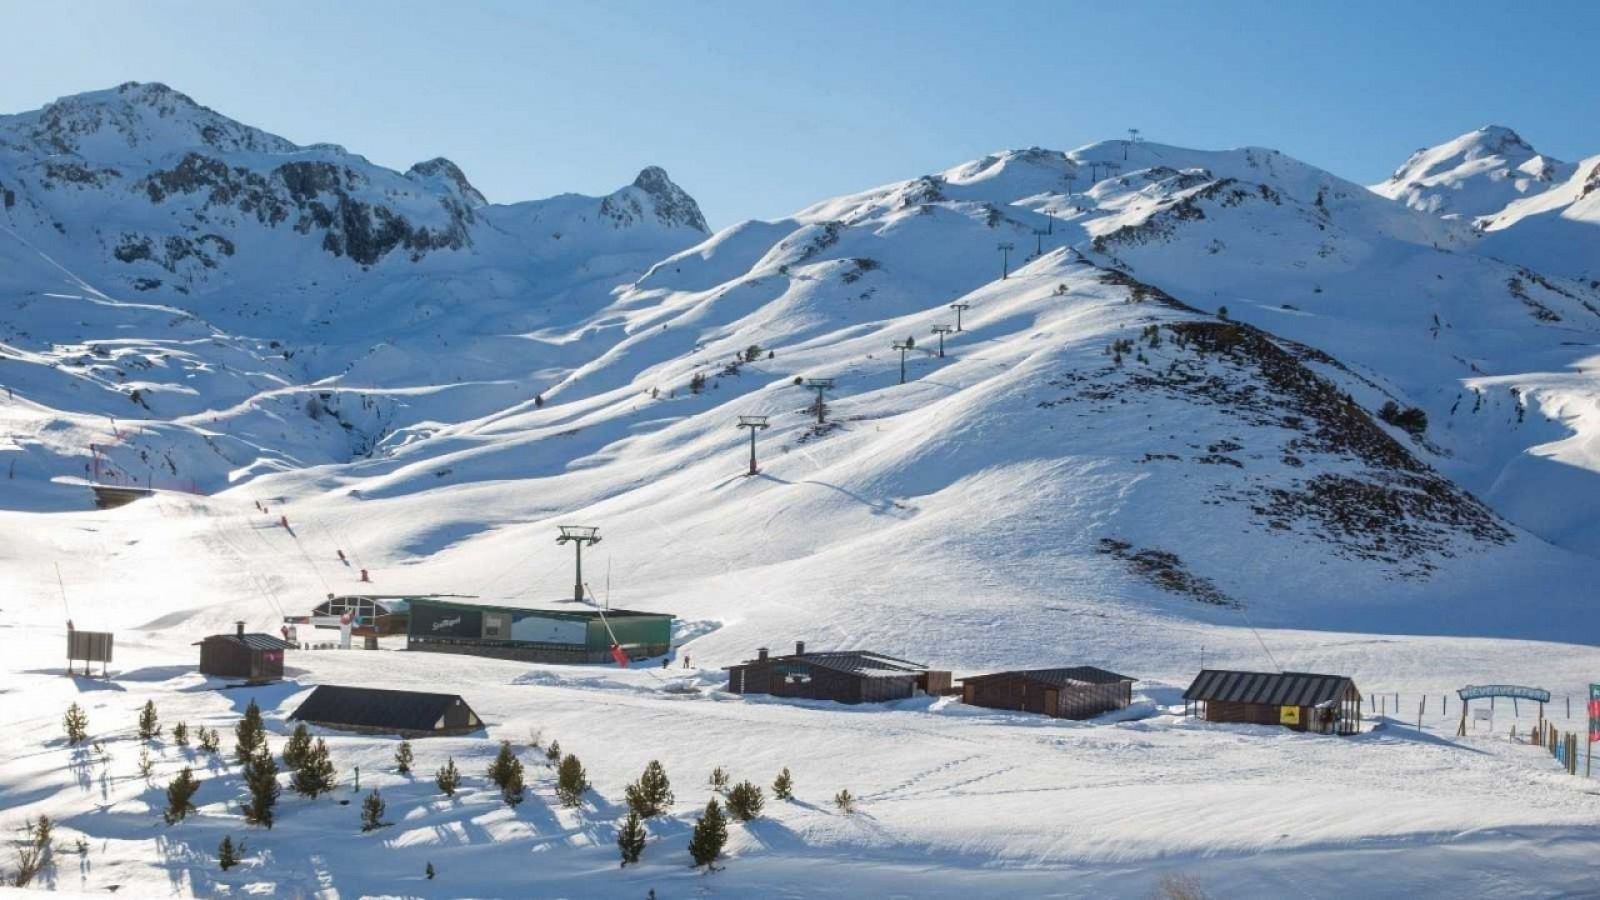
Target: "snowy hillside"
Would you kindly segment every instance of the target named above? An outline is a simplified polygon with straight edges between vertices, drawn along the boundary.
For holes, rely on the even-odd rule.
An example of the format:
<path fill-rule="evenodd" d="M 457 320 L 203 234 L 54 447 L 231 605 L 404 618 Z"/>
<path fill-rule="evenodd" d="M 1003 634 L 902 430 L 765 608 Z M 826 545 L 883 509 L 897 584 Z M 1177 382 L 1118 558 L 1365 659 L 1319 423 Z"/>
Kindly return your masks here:
<path fill-rule="evenodd" d="M 556 896 L 644 893 L 1149 896 L 1155 874 L 1196 870 L 1220 896 L 1282 895 L 1308 870 L 1349 892 L 1338 872 L 1359 857 L 1368 896 L 1407 896 L 1460 861 L 1538 856 L 1546 884 L 1517 864 L 1474 865 L 1466 894 L 1580 892 L 1600 818 L 1539 750 L 1486 737 L 1451 744 L 1454 722 L 1434 707 L 1424 729 L 1335 740 L 1184 720 L 1179 693 L 1200 664 L 1349 673 L 1366 690 L 1435 698 L 1468 682 L 1525 681 L 1576 695 L 1599 664 L 1591 587 L 1599 578 L 1600 286 L 1496 254 L 1473 220 L 1535 199 L 1570 173 L 1504 132 L 1415 156 L 1384 196 L 1266 148 L 1206 151 L 1138 141 L 1010 151 L 709 234 L 695 201 L 656 167 L 613 194 L 492 205 L 445 159 L 394 173 L 333 145 L 297 146 L 230 120 L 160 85 L 124 85 L 0 121 L 0 598 L 0 646 L 11 652 L 0 711 L 32 728 L 0 770 L 7 813 L 47 812 L 124 861 L 57 880 L 57 888 L 177 893 L 527 895 L 497 854 L 531 854 Z M 557 808 L 540 771 L 528 806 L 511 812 L 478 786 L 454 802 L 388 773 L 389 741 L 334 736 L 335 753 L 382 784 L 402 825 L 373 837 L 342 833 L 356 811 L 297 799 L 280 829 L 249 836 L 273 857 L 220 877 L 204 857 L 230 827 L 238 771 L 212 765 L 194 832 L 148 826 L 160 801 L 132 768 L 133 738 L 117 737 L 116 762 L 91 762 L 56 739 L 59 700 L 88 702 L 93 722 L 123 729 L 147 697 L 171 716 L 226 725 L 246 701 L 193 673 L 193 640 L 239 621 L 266 630 L 335 591 L 443 591 L 515 604 L 564 594 L 572 572 L 556 524 L 600 525 L 605 539 L 584 561 L 591 590 L 617 606 L 676 613 L 674 669 L 618 672 L 392 652 L 292 654 L 288 683 L 254 691 L 275 731 L 312 684 L 373 681 L 462 691 L 489 723 L 488 736 L 523 743 L 535 727 L 584 754 L 598 792 L 580 811 Z M 969 674 L 1008 666 L 1099 665 L 1139 677 L 1139 701 L 1123 720 L 1055 724 L 933 700 L 853 712 L 723 695 L 720 667 L 791 642 L 892 653 Z M 737 834 L 728 875 L 689 876 L 678 857 L 711 765 L 794 766 L 808 791 Z M 683 781 L 656 858 L 618 878 L 611 849 L 623 783 L 657 756 Z M 65 681 L 53 671 L 64 620 L 118 631 L 117 681 Z M 155 497 L 104 513 L 91 510 L 84 478 L 156 486 Z M 427 744 L 423 773 L 451 752 L 477 780 L 494 746 L 480 736 Z M 750 478 L 739 415 L 769 416 Z M 836 813 L 827 798 L 847 785 L 864 798 L 862 818 Z M 418 883 L 425 857 L 460 881 Z M 186 752 L 162 748 L 162 785 Z"/>

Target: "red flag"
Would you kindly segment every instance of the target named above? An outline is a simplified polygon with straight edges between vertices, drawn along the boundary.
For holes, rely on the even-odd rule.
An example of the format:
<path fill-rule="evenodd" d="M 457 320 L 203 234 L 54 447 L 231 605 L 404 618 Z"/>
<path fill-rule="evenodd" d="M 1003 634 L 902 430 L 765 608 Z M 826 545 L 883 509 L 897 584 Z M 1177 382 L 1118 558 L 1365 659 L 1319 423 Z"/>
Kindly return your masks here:
<path fill-rule="evenodd" d="M 628 668 L 629 664 L 629 657 L 618 644 L 613 644 L 610 649 L 610 654 L 620 667 L 624 668 Z"/>

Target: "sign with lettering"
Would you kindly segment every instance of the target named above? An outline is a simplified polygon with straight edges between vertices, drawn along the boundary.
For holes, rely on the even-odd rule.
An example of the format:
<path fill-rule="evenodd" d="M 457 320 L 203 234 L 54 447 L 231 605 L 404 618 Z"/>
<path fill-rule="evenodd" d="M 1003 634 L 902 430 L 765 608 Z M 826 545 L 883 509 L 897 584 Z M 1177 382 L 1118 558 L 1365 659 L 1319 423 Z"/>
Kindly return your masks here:
<path fill-rule="evenodd" d="M 1600 683 L 1592 683 L 1589 687 L 1589 702 L 1588 706 L 1589 718 L 1589 742 L 1594 743 L 1600 743 Z"/>
<path fill-rule="evenodd" d="M 1549 691 L 1543 689 L 1516 685 L 1469 685 L 1457 691 L 1459 697 L 1464 701 L 1500 697 L 1532 700 L 1541 703 L 1548 703 L 1550 699 Z"/>
<path fill-rule="evenodd" d="M 1280 706 L 1280 724 L 1285 725 L 1297 725 L 1301 723 L 1301 708 L 1298 706 Z"/>

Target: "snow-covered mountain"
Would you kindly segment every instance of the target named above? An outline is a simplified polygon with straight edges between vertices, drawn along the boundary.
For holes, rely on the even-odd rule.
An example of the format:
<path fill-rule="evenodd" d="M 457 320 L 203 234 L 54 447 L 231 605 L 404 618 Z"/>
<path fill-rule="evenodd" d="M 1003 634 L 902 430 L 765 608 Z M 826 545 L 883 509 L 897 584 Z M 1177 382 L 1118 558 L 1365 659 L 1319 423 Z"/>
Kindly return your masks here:
<path fill-rule="evenodd" d="M 1600 192 L 1600 155 L 1575 163 L 1564 163 L 1538 153 L 1512 130 L 1490 125 L 1437 146 L 1418 150 L 1390 179 L 1372 188 L 1375 192 L 1448 219 L 1470 222 L 1483 236 L 1476 251 L 1546 272 L 1592 282 L 1600 278 Z"/>
<path fill-rule="evenodd" d="M 58 727 L 37 698 L 74 686 L 49 672 L 64 616 L 112 630 L 131 672 L 91 710 L 98 724 L 148 696 L 196 723 L 230 721 L 248 693 L 278 726 L 305 683 L 341 681 L 467 691 L 497 742 L 541 730 L 584 753 L 603 799 L 654 757 L 691 780 L 719 761 L 794 767 L 808 799 L 736 832 L 730 892 L 831 891 L 955 896 L 1056 893 L 1067 875 L 1089 896 L 1147 896 L 1127 871 L 1220 858 L 1212 877 L 1233 896 L 1271 894 L 1315 871 L 1340 884 L 1356 846 L 1373 896 L 1405 896 L 1474 849 L 1543 867 L 1469 872 L 1473 889 L 1588 884 L 1595 812 L 1498 734 L 1462 754 L 1437 706 L 1417 741 L 1393 727 L 1346 742 L 1182 720 L 1178 693 L 1198 664 L 1353 673 L 1364 690 L 1418 696 L 1503 679 L 1580 692 L 1596 661 L 1591 587 L 1599 577 L 1600 292 L 1567 257 L 1546 269 L 1490 249 L 1502 230 L 1481 223 L 1579 178 L 1553 161 L 1547 192 L 1518 141 L 1489 134 L 1407 165 L 1406 187 L 1375 192 L 1267 148 L 1203 151 L 1142 141 L 1012 150 L 709 234 L 695 202 L 655 167 L 612 195 L 490 204 L 448 160 L 391 172 L 332 145 L 297 146 L 222 117 L 159 85 L 125 85 L 0 120 L 0 628 L 20 690 L 0 697 L 29 734 Z M 606 535 L 584 562 L 594 591 L 618 606 L 675 612 L 683 668 L 613 673 L 414 653 L 301 653 L 292 682 L 221 697 L 188 670 L 194 637 L 241 621 L 266 629 L 335 590 L 447 591 L 513 604 L 566 593 L 572 563 L 553 526 L 582 522 Z M 437 857 L 454 893 L 525 894 L 524 873 L 493 853 L 539 852 L 540 873 L 574 896 L 614 896 L 611 806 L 556 811 L 536 771 L 527 814 L 474 787 L 450 804 L 388 774 L 392 746 L 369 735 L 330 741 L 392 797 L 394 841 L 336 838 L 338 809 L 297 799 L 268 839 L 282 871 L 247 870 L 258 892 L 418 893 L 393 864 L 395 848 Z M 872 649 L 968 672 L 1069 663 L 1103 665 L 1141 678 L 1133 721 L 1049 726 L 933 700 L 860 716 L 715 694 L 720 666 L 801 638 L 815 647 Z M 221 892 L 177 840 L 153 850 L 138 778 L 116 776 L 91 815 L 61 746 L 0 759 L 0 791 L 124 852 L 111 878 L 135 891 Z M 492 743 L 471 737 L 417 743 L 420 772 L 455 754 L 476 779 Z M 88 476 L 163 489 L 116 511 L 89 511 Z M 235 827 L 230 773 L 216 770 L 199 817 L 206 827 Z M 630 890 L 685 883 L 682 865 L 652 860 L 623 874 Z M 742 415 L 765 415 L 757 477 L 747 477 Z M 652 855 L 686 835 L 685 808 L 652 823 Z M 833 815 L 821 787 L 858 790 L 869 816 Z M 817 854 L 849 863 L 816 877 Z M 1356 772 L 1330 793 L 1327 771 Z"/>

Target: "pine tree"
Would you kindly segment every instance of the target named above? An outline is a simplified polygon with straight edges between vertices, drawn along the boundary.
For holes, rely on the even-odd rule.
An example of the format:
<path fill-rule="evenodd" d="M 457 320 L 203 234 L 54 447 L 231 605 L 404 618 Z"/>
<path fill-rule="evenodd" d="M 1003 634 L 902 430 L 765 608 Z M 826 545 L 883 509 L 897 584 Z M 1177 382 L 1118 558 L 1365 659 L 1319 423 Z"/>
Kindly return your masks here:
<path fill-rule="evenodd" d="M 726 791 L 729 783 L 729 777 L 726 771 L 722 767 L 718 766 L 713 771 L 709 777 L 708 781 L 713 790 L 720 793 Z"/>
<path fill-rule="evenodd" d="M 220 736 L 216 729 L 212 729 L 208 730 L 202 727 L 199 732 L 199 745 L 202 750 L 212 754 L 217 754 L 220 750 Z"/>
<path fill-rule="evenodd" d="M 451 756 L 445 765 L 436 772 L 436 785 L 446 796 L 453 796 L 460 784 L 460 774 Z"/>
<path fill-rule="evenodd" d="M 589 789 L 590 785 L 586 777 L 586 773 L 579 759 L 575 755 L 569 754 L 564 756 L 559 767 L 556 791 L 558 797 L 567 807 L 575 807 L 581 804 L 583 794 Z"/>
<path fill-rule="evenodd" d="M 773 783 L 773 792 L 775 797 L 781 800 L 789 801 L 793 799 L 793 790 L 792 777 L 789 770 L 786 766 Z"/>
<path fill-rule="evenodd" d="M 618 833 L 617 842 L 621 857 L 621 867 L 638 862 L 646 843 L 647 832 L 638 813 L 631 810 Z"/>
<path fill-rule="evenodd" d="M 141 711 L 138 722 L 138 733 L 141 740 L 150 741 L 160 736 L 161 730 L 156 708 L 152 700 L 148 700 Z"/>
<path fill-rule="evenodd" d="M 737 785 L 729 792 L 727 799 L 728 809 L 733 818 L 741 822 L 747 822 L 759 816 L 764 805 L 764 799 L 762 789 L 746 779 Z"/>
<path fill-rule="evenodd" d="M 300 794 L 314 798 L 333 789 L 335 785 L 335 770 L 330 760 L 325 742 L 322 738 L 318 738 L 300 767 L 294 773 L 291 782 L 295 791 Z"/>
<path fill-rule="evenodd" d="M 282 758 L 285 768 L 291 771 L 298 770 L 304 763 L 311 750 L 312 742 L 307 726 L 303 723 L 299 723 L 291 734 L 290 738 L 285 743 L 282 752 Z"/>
<path fill-rule="evenodd" d="M 190 767 L 185 766 L 174 780 L 170 782 L 166 790 L 167 798 L 167 807 L 163 817 L 169 826 L 182 820 L 194 810 L 192 799 L 202 782 L 195 778 Z"/>
<path fill-rule="evenodd" d="M 402 740 L 395 754 L 395 759 L 398 773 L 404 775 L 411 775 L 411 766 L 414 760 L 413 752 L 409 740 Z"/>
<path fill-rule="evenodd" d="M 497 756 L 490 766 L 488 772 L 489 779 L 501 789 L 503 798 L 508 805 L 514 807 L 524 800 L 524 766 L 515 754 L 509 741 L 503 741 Z"/>
<path fill-rule="evenodd" d="M 651 760 L 637 782 L 625 787 L 625 795 L 627 804 L 631 810 L 646 819 L 664 814 L 672 805 L 675 799 L 665 769 L 659 761 Z"/>
<path fill-rule="evenodd" d="M 88 718 L 86 712 L 74 701 L 69 707 L 64 716 L 64 723 L 68 745 L 77 745 L 87 739 Z"/>
<path fill-rule="evenodd" d="M 246 822 L 271 829 L 274 821 L 273 809 L 281 792 L 277 781 L 278 769 L 276 761 L 269 752 L 259 751 L 246 765 L 243 773 L 251 798 L 242 808 Z"/>
<path fill-rule="evenodd" d="M 708 803 L 702 816 L 698 817 L 692 831 L 689 849 L 696 867 L 705 867 L 709 870 L 715 870 L 715 863 L 727 841 L 727 831 L 725 819 L 717 800 L 714 796 Z"/>
<path fill-rule="evenodd" d="M 362 818 L 362 828 L 363 832 L 369 832 L 387 824 L 382 821 L 386 806 L 378 791 L 374 788 L 363 801 Z"/>
<path fill-rule="evenodd" d="M 175 743 L 181 746 L 187 746 L 189 742 L 189 735 L 188 726 L 183 722 L 179 722 L 172 728 L 172 736 Z"/>
<path fill-rule="evenodd" d="M 138 765 L 138 771 L 141 777 L 145 779 L 149 779 L 153 771 L 153 761 L 149 753 L 148 747 L 141 747 Z"/>
<path fill-rule="evenodd" d="M 239 863 L 238 854 L 243 848 L 243 842 L 237 850 L 230 837 L 225 835 L 218 849 L 218 863 L 221 870 L 226 871 Z"/>
<path fill-rule="evenodd" d="M 559 742 L 553 739 L 546 751 L 546 759 L 552 763 L 559 763 L 562 757 L 562 753 Z"/>
<path fill-rule="evenodd" d="M 254 756 L 258 749 L 265 746 L 266 737 L 260 711 L 256 701 L 252 699 L 235 729 L 237 743 L 236 748 L 236 757 L 241 765 L 246 763 Z"/>
<path fill-rule="evenodd" d="M 433 880 L 436 873 L 431 861 L 426 864 L 425 871 L 425 876 L 427 880 Z"/>
<path fill-rule="evenodd" d="M 855 799 L 847 788 L 838 792 L 834 799 L 836 807 L 842 812 L 848 814 L 853 813 L 855 808 Z"/>

